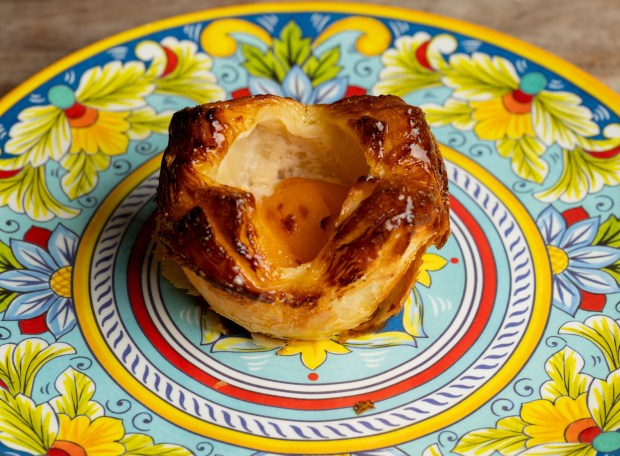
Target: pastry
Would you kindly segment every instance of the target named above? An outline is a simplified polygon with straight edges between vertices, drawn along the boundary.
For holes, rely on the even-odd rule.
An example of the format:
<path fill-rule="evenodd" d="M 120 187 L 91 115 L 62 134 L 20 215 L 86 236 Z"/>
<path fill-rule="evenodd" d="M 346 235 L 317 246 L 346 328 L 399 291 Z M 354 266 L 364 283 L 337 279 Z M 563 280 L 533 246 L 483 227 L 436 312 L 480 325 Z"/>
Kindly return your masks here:
<path fill-rule="evenodd" d="M 378 329 L 391 316 L 398 313 L 414 282 L 425 251 L 431 244 L 441 248 L 450 234 L 447 178 L 441 154 L 421 110 L 394 96 L 353 96 L 328 105 L 304 105 L 294 100 L 265 94 L 187 108 L 175 113 L 170 124 L 169 143 L 163 155 L 158 189 L 155 237 L 164 255 L 175 261 L 212 310 L 251 331 L 278 339 L 310 340 L 334 337 L 346 338 Z"/>

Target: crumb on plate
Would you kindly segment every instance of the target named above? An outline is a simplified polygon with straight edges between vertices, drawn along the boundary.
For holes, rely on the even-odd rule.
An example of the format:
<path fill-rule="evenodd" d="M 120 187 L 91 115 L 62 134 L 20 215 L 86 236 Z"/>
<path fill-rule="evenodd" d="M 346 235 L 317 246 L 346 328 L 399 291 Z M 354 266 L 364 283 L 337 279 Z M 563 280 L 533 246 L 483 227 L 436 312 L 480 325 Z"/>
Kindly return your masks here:
<path fill-rule="evenodd" d="M 353 407 L 357 415 L 359 415 L 371 409 L 375 408 L 374 402 L 371 400 L 361 400 L 363 401 L 358 401 Z"/>

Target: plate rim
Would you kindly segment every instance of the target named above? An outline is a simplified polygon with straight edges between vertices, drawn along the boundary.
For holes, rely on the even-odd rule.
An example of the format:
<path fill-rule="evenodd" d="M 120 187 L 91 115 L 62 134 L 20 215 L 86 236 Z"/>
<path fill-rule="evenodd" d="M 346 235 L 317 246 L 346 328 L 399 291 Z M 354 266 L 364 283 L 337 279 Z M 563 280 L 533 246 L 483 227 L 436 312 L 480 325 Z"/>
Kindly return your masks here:
<path fill-rule="evenodd" d="M 605 104 L 620 117 L 620 95 L 596 77 L 565 59 L 538 46 L 500 31 L 464 20 L 434 13 L 396 6 L 337 1 L 328 3 L 313 1 L 300 3 L 288 1 L 282 3 L 270 2 L 233 5 L 204 9 L 168 17 L 134 27 L 98 40 L 65 56 L 36 72 L 5 94 L 0 100 L 0 117 L 31 91 L 72 66 L 84 61 L 105 50 L 119 44 L 147 35 L 194 22 L 213 20 L 229 16 L 237 16 L 266 13 L 300 13 L 327 12 L 354 15 L 369 15 L 376 18 L 403 20 L 470 36 L 478 39 L 518 55 L 526 55 L 527 59 L 557 74 L 597 100 L 605 100 Z"/>
<path fill-rule="evenodd" d="M 166 18 L 121 32 L 102 39 L 84 47 L 52 63 L 22 82 L 0 99 L 0 117 L 34 90 L 73 66 L 86 61 L 113 46 L 186 24 L 196 22 L 215 20 L 223 17 L 273 13 L 304 13 L 323 12 L 341 13 L 349 16 L 358 15 L 368 15 L 387 20 L 402 20 L 416 24 L 420 24 L 481 39 L 484 42 L 526 58 L 563 78 L 596 100 L 604 104 L 616 114 L 620 115 L 620 95 L 608 87 L 595 77 L 566 60 L 527 42 L 495 30 L 466 21 L 432 13 L 391 6 L 336 2 L 327 4 L 318 2 L 300 3 L 285 2 L 287 3 L 262 3 L 217 7 L 179 15 Z M 80 234 L 81 238 L 86 232 L 87 224 Z M 287 441 L 272 441 L 286 445 Z M 511 197 L 515 197 L 514 192 L 509 192 Z M 212 438 L 217 439 L 217 433 Z M 286 450 L 286 446 L 279 448 Z"/>

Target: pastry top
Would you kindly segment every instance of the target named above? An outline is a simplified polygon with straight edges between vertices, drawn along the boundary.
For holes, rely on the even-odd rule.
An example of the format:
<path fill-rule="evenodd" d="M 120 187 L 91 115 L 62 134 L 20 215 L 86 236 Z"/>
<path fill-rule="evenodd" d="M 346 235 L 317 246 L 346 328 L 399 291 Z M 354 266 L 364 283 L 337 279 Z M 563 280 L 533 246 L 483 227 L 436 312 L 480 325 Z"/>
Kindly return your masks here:
<path fill-rule="evenodd" d="M 210 285 L 239 298 L 311 309 L 321 303 L 340 299 L 349 291 L 363 294 L 380 292 L 380 299 L 409 292 L 424 249 L 433 244 L 441 248 L 449 235 L 448 183 L 440 151 L 420 109 L 409 105 L 395 95 L 350 97 L 329 105 L 304 105 L 291 99 L 267 95 L 260 95 L 187 108 L 174 114 L 170 126 L 169 143 L 163 155 L 157 198 L 157 218 L 156 235 L 166 254 Z M 298 177 L 326 182 L 344 188 L 343 201 L 332 216 L 324 218 L 331 224 L 329 234 L 311 258 L 290 262 L 278 260 L 266 240 L 269 236 L 261 204 L 287 179 Z M 407 279 L 398 290 L 369 285 L 374 279 L 394 285 L 394 277 Z"/>

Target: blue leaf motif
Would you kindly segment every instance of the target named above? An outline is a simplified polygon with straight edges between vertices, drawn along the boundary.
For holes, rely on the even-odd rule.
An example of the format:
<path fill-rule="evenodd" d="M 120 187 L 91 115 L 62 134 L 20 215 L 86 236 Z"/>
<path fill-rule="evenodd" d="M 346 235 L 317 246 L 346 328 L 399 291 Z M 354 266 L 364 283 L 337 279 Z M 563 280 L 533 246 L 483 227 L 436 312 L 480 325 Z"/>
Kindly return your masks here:
<path fill-rule="evenodd" d="M 51 274 L 57 269 L 57 265 L 51 255 L 40 247 L 34 244 L 18 240 L 11 240 L 11 248 L 14 255 L 18 262 L 25 268 Z"/>
<path fill-rule="evenodd" d="M 577 268 L 572 267 L 565 272 L 575 284 L 579 288 L 591 293 L 604 294 L 614 293 L 620 291 L 618 285 L 612 276 L 604 271 L 595 269 Z"/>
<path fill-rule="evenodd" d="M 51 305 L 47 315 L 46 316 L 46 323 L 51 333 L 57 338 L 58 338 L 70 331 L 76 324 L 75 315 L 71 299 L 59 297 L 59 299 Z"/>
<path fill-rule="evenodd" d="M 541 212 L 536 222 L 543 238 L 548 245 L 558 245 L 562 236 L 566 229 L 566 223 L 562 215 L 552 206 L 550 206 Z"/>
<path fill-rule="evenodd" d="M 563 310 L 571 315 L 575 314 L 580 304 L 580 293 L 577 287 L 569 281 L 565 279 L 564 275 L 557 275 L 553 281 L 553 305 Z"/>
<path fill-rule="evenodd" d="M 0 287 L 4 288 L 4 289 L 21 293 L 24 293 L 49 289 L 49 284 L 50 274 L 41 272 L 23 269 L 5 271 L 0 276 Z"/>
<path fill-rule="evenodd" d="M 4 319 L 11 321 L 14 320 L 23 320 L 36 317 L 46 312 L 58 297 L 49 287 L 48 289 L 19 295 L 14 299 L 5 311 Z"/>
<path fill-rule="evenodd" d="M 589 246 L 585 247 L 577 248 L 571 251 L 570 260 L 570 267 L 576 267 L 596 269 L 610 265 L 620 260 L 620 249 L 604 246 Z"/>
<path fill-rule="evenodd" d="M 311 80 L 302 70 L 299 66 L 293 66 L 282 82 L 283 91 L 285 95 L 295 99 L 301 103 L 308 104 L 312 102 L 313 90 Z"/>
<path fill-rule="evenodd" d="M 48 248 L 49 252 L 59 267 L 71 265 L 75 257 L 78 241 L 78 237 L 71 231 L 60 224 L 52 233 L 48 242 Z"/>
<path fill-rule="evenodd" d="M 336 78 L 325 82 L 316 87 L 314 91 L 313 102 L 316 103 L 332 103 L 344 97 L 347 87 L 347 77 L 338 77 Z"/>
<path fill-rule="evenodd" d="M 284 96 L 282 89 L 279 84 L 272 80 L 265 78 L 255 77 L 251 76 L 248 80 L 248 89 L 252 95 L 266 94 L 270 94 L 280 96 Z"/>
<path fill-rule="evenodd" d="M 595 238 L 599 227 L 599 223 L 598 218 L 591 218 L 576 223 L 568 227 L 562 237 L 561 246 L 566 249 L 571 249 L 584 246 L 591 245 Z"/>

